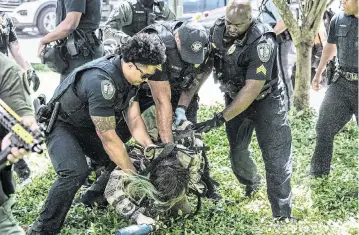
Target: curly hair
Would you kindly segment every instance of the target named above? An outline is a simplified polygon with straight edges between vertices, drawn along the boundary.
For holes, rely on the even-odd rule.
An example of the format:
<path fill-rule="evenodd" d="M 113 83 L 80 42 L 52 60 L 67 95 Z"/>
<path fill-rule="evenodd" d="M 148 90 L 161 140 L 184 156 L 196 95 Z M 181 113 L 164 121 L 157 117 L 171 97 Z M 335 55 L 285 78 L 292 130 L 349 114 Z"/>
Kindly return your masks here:
<path fill-rule="evenodd" d="M 150 173 L 150 180 L 156 189 L 159 193 L 159 197 L 161 201 L 168 201 L 178 197 L 183 193 L 188 185 L 190 179 L 189 170 L 184 168 L 181 164 L 176 156 L 176 153 L 172 152 L 170 156 L 161 161 Z"/>
<path fill-rule="evenodd" d="M 165 55 L 166 48 L 164 44 L 156 34 L 138 33 L 131 38 L 127 43 L 122 46 L 121 51 L 123 60 L 127 63 L 130 62 L 139 63 L 145 65 L 154 65 L 163 64 L 166 60 L 166 53 Z"/>

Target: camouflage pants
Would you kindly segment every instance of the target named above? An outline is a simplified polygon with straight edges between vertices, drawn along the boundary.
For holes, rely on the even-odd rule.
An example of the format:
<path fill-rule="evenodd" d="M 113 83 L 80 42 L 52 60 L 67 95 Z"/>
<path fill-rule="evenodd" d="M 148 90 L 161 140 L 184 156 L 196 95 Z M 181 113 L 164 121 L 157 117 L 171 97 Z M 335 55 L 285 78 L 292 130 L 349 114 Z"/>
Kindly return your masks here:
<path fill-rule="evenodd" d="M 11 209 L 15 202 L 14 198 L 10 197 L 8 200 L 3 203 L 0 207 L 0 234 L 7 235 L 24 235 L 25 233 L 22 228 L 18 225 L 16 220 L 13 215 Z"/>

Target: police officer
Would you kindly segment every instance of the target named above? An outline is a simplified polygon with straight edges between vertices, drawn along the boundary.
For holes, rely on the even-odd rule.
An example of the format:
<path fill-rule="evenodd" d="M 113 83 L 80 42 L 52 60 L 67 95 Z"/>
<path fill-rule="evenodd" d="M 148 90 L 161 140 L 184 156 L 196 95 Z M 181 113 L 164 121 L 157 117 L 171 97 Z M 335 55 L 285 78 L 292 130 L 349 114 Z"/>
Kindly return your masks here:
<path fill-rule="evenodd" d="M 61 57 L 64 58 L 66 65 L 55 69 L 61 74 L 60 78 L 62 82 L 66 76 L 76 68 L 85 63 L 102 56 L 103 52 L 103 48 L 101 36 L 96 32 L 99 28 L 101 17 L 101 0 L 57 0 L 56 17 L 56 22 L 57 26 L 55 30 L 46 35 L 41 39 L 38 50 L 38 56 L 43 58 L 44 47 L 48 44 L 60 40 L 64 41 L 63 48 L 61 51 Z M 54 65 L 60 65 L 59 61 L 44 61 L 44 63 L 51 63 Z"/>
<path fill-rule="evenodd" d="M 25 75 L 17 65 L 3 54 L 0 52 L 0 98 L 8 105 L 19 115 L 21 116 L 25 125 L 32 127 L 36 127 L 36 122 L 33 116 L 34 114 L 32 108 L 28 82 Z M 0 170 L 0 234 L 12 234 L 17 235 L 24 234 L 24 232 L 13 217 L 11 209 L 15 201 L 10 195 L 14 193 L 15 187 L 12 175 L 11 166 L 7 166 L 2 170 Z M 4 150 L 10 143 L 10 136 L 2 126 L 0 126 L 0 138 L 1 150 Z M 16 148 L 12 148 L 12 154 L 8 156 L 8 161 L 15 162 L 24 156 L 24 149 L 20 150 Z"/>
<path fill-rule="evenodd" d="M 193 123 L 197 123 L 198 97 L 197 93 L 200 86 L 208 76 L 211 71 L 211 67 L 205 64 L 205 48 L 208 43 L 208 35 L 202 25 L 194 22 L 170 21 L 153 24 L 147 27 L 140 32 L 151 33 L 157 38 L 165 43 L 167 60 L 160 69 L 149 79 L 148 84 L 142 84 L 138 94 L 141 114 L 155 104 L 156 112 L 149 111 L 145 121 L 147 127 L 157 127 L 159 134 L 161 142 L 166 143 L 172 142 L 172 114 L 175 114 L 175 124 L 179 125 L 188 118 Z M 76 201 L 81 202 L 87 205 L 99 204 L 102 200 L 103 191 L 109 178 L 104 175 Z M 121 120 L 117 125 L 118 134 L 125 143 L 132 137 L 125 121 Z M 214 186 L 207 181 L 209 188 L 206 196 L 217 200 L 219 197 Z M 209 169 L 206 167 L 206 173 L 209 180 Z"/>
<path fill-rule="evenodd" d="M 313 82 L 313 89 L 318 90 L 322 77 L 321 75 L 325 68 L 327 63 L 336 53 L 337 57 L 337 65 L 334 77 L 327 79 L 331 79 L 331 83 L 326 93 L 319 112 L 319 117 L 316 126 L 317 137 L 315 150 L 312 159 L 310 173 L 313 176 L 318 177 L 330 174 L 330 168 L 333 151 L 333 142 L 335 136 L 352 117 L 354 114 L 358 123 L 358 28 L 358 0 L 342 0 L 344 12 L 337 13 L 331 20 L 329 34 L 327 43 L 324 47 L 320 63 Z"/>
<path fill-rule="evenodd" d="M 60 107 L 59 114 L 50 134 L 47 135 L 47 146 L 50 157 L 58 177 L 49 192 L 44 208 L 28 233 L 33 234 L 57 234 L 60 230 L 73 199 L 77 191 L 86 180 L 88 173 L 88 169 L 85 154 L 99 164 L 105 166 L 110 164 L 110 159 L 117 165 L 128 172 L 136 172 L 128 156 L 122 141 L 115 132 L 116 124 L 116 118 L 123 118 L 122 113 L 127 110 L 125 114 L 128 125 L 135 140 L 144 147 L 153 144 L 147 133 L 141 117 L 136 95 L 138 87 L 141 83 L 147 80 L 165 60 L 165 47 L 159 39 L 147 34 L 137 34 L 123 48 L 121 55 L 105 57 L 95 60 L 74 70 L 56 90 L 53 97 L 49 102 L 42 116 L 48 118 L 54 106 Z"/>
<path fill-rule="evenodd" d="M 132 36 L 140 31 L 147 26 L 152 24 L 158 21 L 162 21 L 171 20 L 175 19 L 175 14 L 165 5 L 163 0 L 125 0 L 120 2 L 118 6 L 112 11 L 106 24 L 104 32 L 105 32 L 105 41 L 112 42 L 110 43 L 116 42 L 117 46 L 122 44 L 129 38 L 125 36 Z"/>
<path fill-rule="evenodd" d="M 277 51 L 277 46 L 275 34 L 269 26 L 252 18 L 250 1 L 246 0 L 233 0 L 227 5 L 225 17 L 219 18 L 211 30 L 210 41 L 213 47 L 214 65 L 214 75 L 219 81 L 225 94 L 226 108 L 220 113 L 215 114 L 214 118 L 198 124 L 194 127 L 199 131 L 207 131 L 226 123 L 226 131 L 230 148 L 230 158 L 233 171 L 240 183 L 246 185 L 246 196 L 251 196 L 258 188 L 260 181 L 256 166 L 248 150 L 252 135 L 255 129 L 265 165 L 268 197 L 271 204 L 273 217 L 280 219 L 291 218 L 291 193 L 290 180 L 292 171 L 291 156 L 291 131 L 287 119 L 287 114 L 284 108 L 278 81 L 278 70 L 276 61 Z"/>
<path fill-rule="evenodd" d="M 273 29 L 277 36 L 278 46 L 278 58 L 280 66 L 280 70 L 284 85 L 285 85 L 285 104 L 288 111 L 293 103 L 294 95 L 293 90 L 293 86 L 291 78 L 289 75 L 289 71 L 291 71 L 289 60 L 289 54 L 293 47 L 293 42 L 290 34 L 286 27 L 284 22 L 279 13 L 277 8 L 274 4 L 272 0 L 263 0 L 260 9 L 260 14 L 262 18 L 262 22 L 270 25 Z"/>
<path fill-rule="evenodd" d="M 5 12 L 0 12 L 0 52 L 1 52 L 8 56 L 9 55 L 9 51 L 16 62 L 27 74 L 28 83 L 33 86 L 33 90 L 37 91 L 40 85 L 40 80 L 30 63 L 26 60 L 21 52 L 21 50 L 12 20 Z M 14 169 L 19 177 L 20 182 L 25 182 L 25 180 L 29 178 L 30 174 L 30 170 L 26 162 L 22 159 L 15 164 L 14 165 Z"/>

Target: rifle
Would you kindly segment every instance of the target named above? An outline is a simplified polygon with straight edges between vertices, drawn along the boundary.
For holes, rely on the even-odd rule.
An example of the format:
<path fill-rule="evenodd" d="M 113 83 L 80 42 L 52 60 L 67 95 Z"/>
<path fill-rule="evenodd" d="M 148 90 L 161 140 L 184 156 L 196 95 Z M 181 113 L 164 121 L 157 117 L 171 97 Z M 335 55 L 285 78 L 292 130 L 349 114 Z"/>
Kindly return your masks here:
<path fill-rule="evenodd" d="M 155 226 L 147 224 L 142 224 L 140 225 L 133 225 L 120 229 L 115 232 L 115 235 L 146 235 L 155 230 Z"/>
<path fill-rule="evenodd" d="M 39 153 L 43 152 L 41 145 L 44 140 L 44 136 L 41 130 L 31 130 L 30 127 L 25 126 L 22 122 L 22 118 L 13 111 L 4 101 L 0 99 L 0 123 L 8 132 L 12 133 L 11 137 L 11 142 L 10 146 L 5 149 L 6 150 L 0 152 L 0 172 L 6 165 L 7 161 L 7 157 L 11 152 L 12 147 L 22 148 L 28 151 Z"/>

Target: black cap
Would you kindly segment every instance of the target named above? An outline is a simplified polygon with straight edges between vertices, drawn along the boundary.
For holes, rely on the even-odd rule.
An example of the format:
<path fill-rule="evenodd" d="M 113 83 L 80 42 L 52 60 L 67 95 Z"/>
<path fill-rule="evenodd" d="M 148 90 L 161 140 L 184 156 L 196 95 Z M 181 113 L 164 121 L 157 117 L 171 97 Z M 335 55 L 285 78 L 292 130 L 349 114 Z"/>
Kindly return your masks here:
<path fill-rule="evenodd" d="M 179 52 L 182 59 L 186 62 L 193 64 L 199 64 L 203 63 L 205 54 L 204 46 L 208 43 L 208 35 L 204 27 L 200 24 L 192 21 L 188 21 L 183 23 L 178 29 L 179 38 L 180 42 L 180 47 Z"/>

